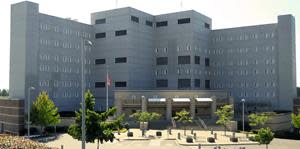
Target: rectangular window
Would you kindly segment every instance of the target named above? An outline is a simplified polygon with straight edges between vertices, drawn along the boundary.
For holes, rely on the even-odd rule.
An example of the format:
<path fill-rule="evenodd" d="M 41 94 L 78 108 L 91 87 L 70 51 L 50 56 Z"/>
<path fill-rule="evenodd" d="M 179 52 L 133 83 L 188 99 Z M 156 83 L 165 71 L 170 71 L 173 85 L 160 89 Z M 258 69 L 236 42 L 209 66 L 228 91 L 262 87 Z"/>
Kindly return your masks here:
<path fill-rule="evenodd" d="M 210 24 L 206 23 L 204 24 L 205 28 L 210 29 Z"/>
<path fill-rule="evenodd" d="M 190 61 L 190 56 L 178 56 L 178 64 L 190 64 L 190 63 L 191 59 Z"/>
<path fill-rule="evenodd" d="M 115 87 L 126 87 L 127 86 L 127 82 L 123 81 L 125 82 L 115 82 Z"/>
<path fill-rule="evenodd" d="M 125 57 L 118 57 L 120 58 L 115 58 L 115 63 L 126 63 L 127 62 L 127 58 Z"/>
<path fill-rule="evenodd" d="M 105 24 L 106 23 L 106 19 L 104 17 L 103 19 L 99 19 L 95 20 L 95 24 Z"/>
<path fill-rule="evenodd" d="M 151 21 L 146 20 L 146 22 L 145 22 L 147 26 L 153 27 L 153 22 Z"/>
<path fill-rule="evenodd" d="M 178 88 L 181 89 L 186 88 L 190 88 L 191 86 L 191 79 L 178 79 Z"/>
<path fill-rule="evenodd" d="M 162 21 L 160 22 L 156 22 L 156 27 L 160 27 L 167 26 L 168 25 L 168 21 Z"/>
<path fill-rule="evenodd" d="M 156 87 L 168 87 L 168 80 L 166 79 L 160 79 L 156 80 Z"/>
<path fill-rule="evenodd" d="M 200 56 L 195 56 L 195 64 L 200 64 Z"/>
<path fill-rule="evenodd" d="M 156 60 L 156 65 L 168 65 L 168 57 L 157 57 Z"/>
<path fill-rule="evenodd" d="M 95 36 L 96 39 L 101 38 L 105 38 L 106 37 L 106 33 L 104 32 L 102 33 L 96 33 Z"/>
<path fill-rule="evenodd" d="M 206 89 L 210 89 L 210 80 L 205 80 L 205 87 Z"/>
<path fill-rule="evenodd" d="M 95 88 L 104 88 L 105 86 L 105 82 L 95 82 Z"/>
<path fill-rule="evenodd" d="M 95 62 L 96 66 L 97 65 L 105 64 L 106 62 L 106 60 L 104 59 L 96 59 Z"/>
<path fill-rule="evenodd" d="M 178 24 L 183 24 L 190 23 L 190 18 L 185 18 L 181 19 L 178 19 Z"/>
<path fill-rule="evenodd" d="M 120 36 L 127 35 L 127 30 L 117 30 L 119 31 L 115 31 L 115 36 Z"/>
<path fill-rule="evenodd" d="M 205 66 L 208 67 L 210 66 L 210 59 L 209 58 L 205 58 Z"/>
<path fill-rule="evenodd" d="M 200 88 L 200 79 L 196 79 L 195 78 L 194 83 L 195 88 Z"/>
<path fill-rule="evenodd" d="M 139 23 L 139 18 L 135 16 L 131 16 L 131 21 L 138 23 Z"/>

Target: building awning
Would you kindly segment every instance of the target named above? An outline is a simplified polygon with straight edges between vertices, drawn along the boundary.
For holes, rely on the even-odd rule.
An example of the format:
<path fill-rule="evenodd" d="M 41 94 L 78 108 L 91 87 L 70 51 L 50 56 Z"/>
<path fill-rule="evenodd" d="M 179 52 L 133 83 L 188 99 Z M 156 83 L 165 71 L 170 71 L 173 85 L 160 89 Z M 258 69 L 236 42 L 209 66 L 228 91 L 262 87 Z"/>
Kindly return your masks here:
<path fill-rule="evenodd" d="M 211 102 L 214 101 L 210 98 L 196 98 L 196 101 L 201 102 Z"/>
<path fill-rule="evenodd" d="M 148 102 L 166 102 L 166 98 L 148 98 Z"/>
<path fill-rule="evenodd" d="M 190 102 L 190 99 L 188 98 L 173 98 L 173 101 L 176 102 Z"/>

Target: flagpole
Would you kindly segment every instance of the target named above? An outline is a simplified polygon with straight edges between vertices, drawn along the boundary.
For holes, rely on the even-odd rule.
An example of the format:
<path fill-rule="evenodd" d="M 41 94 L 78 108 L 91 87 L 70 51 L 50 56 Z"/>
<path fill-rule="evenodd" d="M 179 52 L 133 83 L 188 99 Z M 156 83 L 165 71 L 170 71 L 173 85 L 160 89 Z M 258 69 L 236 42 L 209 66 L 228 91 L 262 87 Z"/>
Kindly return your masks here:
<path fill-rule="evenodd" d="M 109 79 L 108 76 L 109 78 L 108 73 L 108 65 L 106 65 L 106 112 L 108 109 L 108 81 Z"/>

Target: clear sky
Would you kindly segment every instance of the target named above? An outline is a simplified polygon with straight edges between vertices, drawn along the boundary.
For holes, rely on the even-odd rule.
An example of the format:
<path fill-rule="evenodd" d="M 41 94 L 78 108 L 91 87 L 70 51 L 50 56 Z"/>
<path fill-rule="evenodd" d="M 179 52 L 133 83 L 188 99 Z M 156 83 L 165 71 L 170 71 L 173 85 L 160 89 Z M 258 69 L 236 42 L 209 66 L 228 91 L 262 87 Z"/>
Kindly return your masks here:
<path fill-rule="evenodd" d="M 184 10 L 193 9 L 211 18 L 213 23 L 212 28 L 215 29 L 235 27 L 271 23 L 277 23 L 277 15 L 287 14 L 291 14 L 295 16 L 296 20 L 296 43 L 297 47 L 296 51 L 297 65 L 297 86 L 300 86 L 300 9 L 300 0 L 182 0 L 182 6 L 181 4 L 181 0 L 118 0 L 118 4 L 117 7 L 123 7 L 130 6 L 154 15 L 158 14 L 167 13 Z M 64 18 L 68 18 L 78 19 L 79 22 L 90 23 L 90 13 L 105 10 L 116 8 L 116 0 L 33 0 L 31 1 L 39 3 L 40 8 L 40 12 Z M 21 1 L 23 0 L 0 0 L 0 18 L 1 16 L 0 30 L 0 89 L 5 88 L 9 88 L 9 60 L 10 38 L 10 5 Z"/>

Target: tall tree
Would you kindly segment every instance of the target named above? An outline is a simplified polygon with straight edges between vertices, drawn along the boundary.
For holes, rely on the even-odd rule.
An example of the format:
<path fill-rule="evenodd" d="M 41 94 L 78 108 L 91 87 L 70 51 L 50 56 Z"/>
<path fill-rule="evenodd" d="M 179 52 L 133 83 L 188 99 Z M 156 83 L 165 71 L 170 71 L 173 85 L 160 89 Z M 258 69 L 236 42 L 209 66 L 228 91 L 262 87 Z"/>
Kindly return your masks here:
<path fill-rule="evenodd" d="M 266 149 L 268 149 L 268 144 L 270 144 L 274 137 L 274 134 L 270 128 L 262 128 L 260 129 L 259 129 L 257 134 L 255 136 L 255 140 L 259 142 L 261 144 L 266 144 Z"/>
<path fill-rule="evenodd" d="M 9 96 L 9 94 L 8 90 L 4 89 L 1 91 L 0 97 L 1 96 Z"/>
<path fill-rule="evenodd" d="M 250 122 L 249 125 L 252 126 L 261 126 L 265 124 L 269 119 L 269 118 L 268 114 L 264 113 L 254 114 L 255 113 L 251 114 L 248 116 Z"/>
<path fill-rule="evenodd" d="M 184 135 L 186 135 L 186 124 L 188 123 L 192 123 L 193 121 L 192 122 L 192 117 L 190 117 L 190 113 L 188 112 L 184 109 L 183 108 L 180 112 L 176 112 L 176 116 L 174 118 L 175 121 L 182 122 L 184 125 Z"/>
<path fill-rule="evenodd" d="M 215 113 L 218 117 L 219 118 L 216 123 L 216 124 L 224 126 L 224 134 L 226 137 L 226 129 L 227 129 L 226 125 L 230 122 L 233 117 L 234 112 L 233 109 L 233 105 L 224 105 L 224 106 L 217 110 Z"/>
<path fill-rule="evenodd" d="M 58 112 L 58 108 L 55 105 L 51 99 L 49 99 L 48 94 L 44 91 L 42 91 L 37 98 L 37 99 L 33 104 L 31 110 L 31 122 L 36 125 L 39 125 L 41 129 L 41 133 L 43 132 L 45 127 L 51 125 L 55 125 L 59 123 L 60 123 L 60 116 Z"/>
<path fill-rule="evenodd" d="M 142 123 L 142 124 L 144 128 L 145 122 L 149 122 L 150 121 L 159 119 L 161 116 L 160 114 L 153 112 L 152 113 L 148 112 L 135 112 L 137 113 L 133 113 L 133 114 L 129 116 L 134 118 L 138 121 Z M 144 134 L 145 130 L 143 128 L 142 131 L 143 137 L 145 133 Z"/>
<path fill-rule="evenodd" d="M 115 138 L 113 132 L 117 130 L 119 128 L 124 117 L 123 115 L 118 117 L 114 120 L 108 120 L 109 117 L 114 116 L 116 112 L 116 108 L 111 108 L 104 112 L 99 114 L 94 110 L 95 104 L 95 99 L 91 92 L 89 90 L 85 93 L 86 115 L 86 142 L 89 142 L 94 143 L 96 139 L 97 141 L 97 148 L 99 148 L 99 142 L 103 143 L 103 141 L 108 142 L 106 141 L 111 141 Z M 80 109 L 76 114 L 76 118 L 75 123 L 70 126 L 68 130 L 68 134 L 72 136 L 74 139 L 81 140 L 81 136 L 82 116 L 82 109 Z"/>
<path fill-rule="evenodd" d="M 296 114 L 292 113 L 291 116 L 292 123 L 295 128 L 296 128 L 296 131 L 299 135 L 300 121 L 300 109 L 298 109 L 298 114 Z"/>

